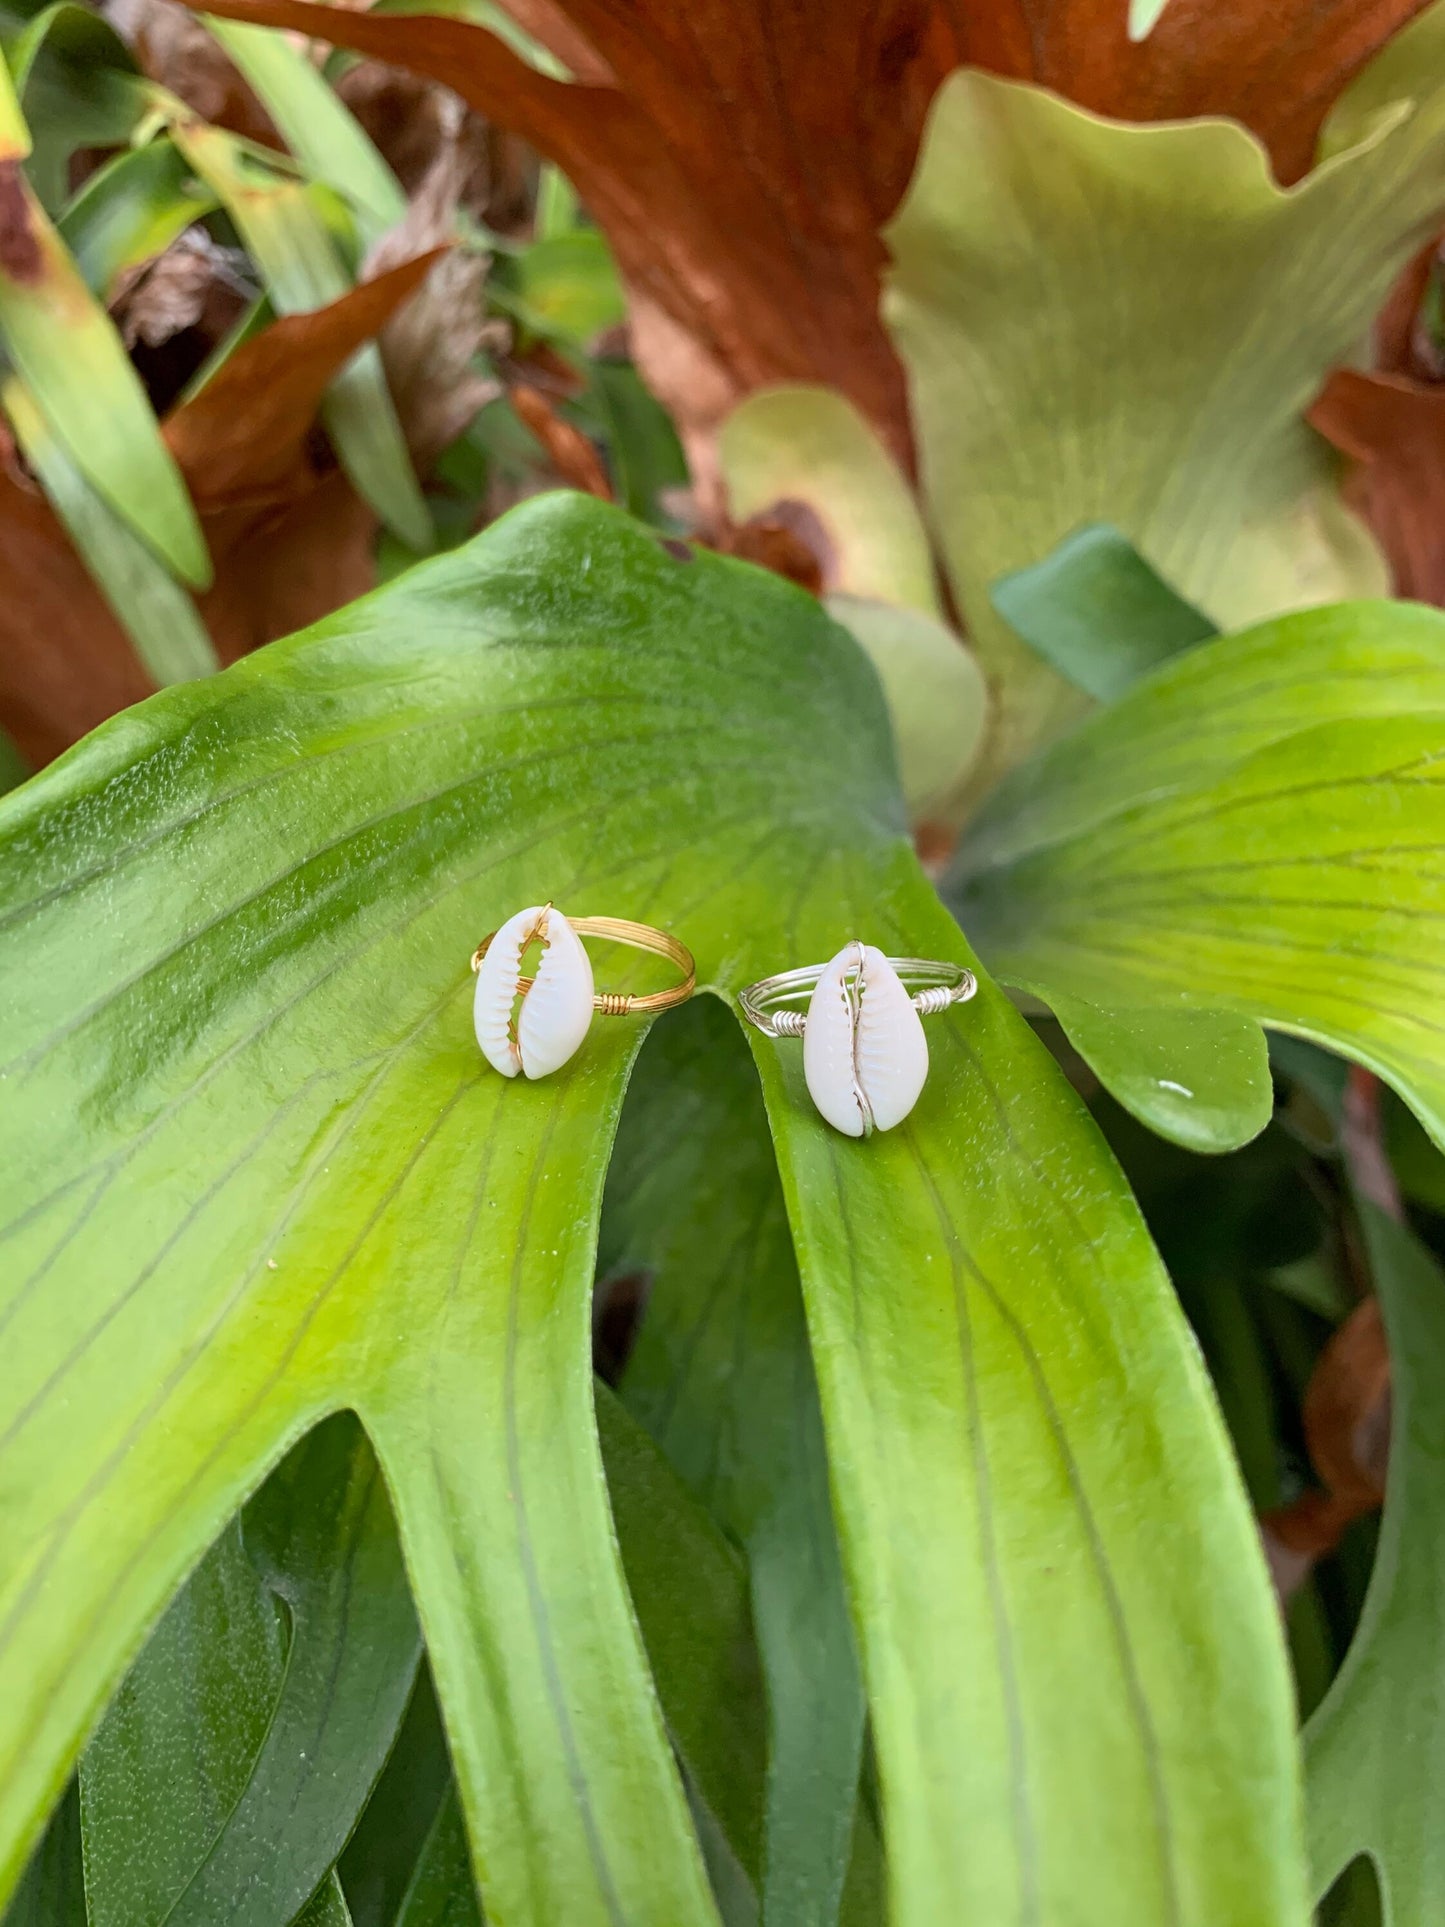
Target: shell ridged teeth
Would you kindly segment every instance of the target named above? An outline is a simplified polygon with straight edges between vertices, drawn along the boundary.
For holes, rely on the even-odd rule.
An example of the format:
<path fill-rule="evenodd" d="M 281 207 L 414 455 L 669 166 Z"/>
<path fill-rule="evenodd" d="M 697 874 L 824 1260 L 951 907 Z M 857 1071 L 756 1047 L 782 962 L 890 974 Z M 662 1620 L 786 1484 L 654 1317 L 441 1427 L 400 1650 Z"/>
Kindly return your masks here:
<path fill-rule="evenodd" d="M 911 1112 L 926 1081 L 929 1053 L 920 1017 L 893 966 L 876 947 L 850 941 L 825 967 L 810 998 L 804 1030 L 804 1071 L 808 1089 L 822 1117 L 845 1135 L 861 1137 L 893 1128 Z"/>
<path fill-rule="evenodd" d="M 474 1023 L 478 1043 L 488 1062 L 505 1077 L 541 1078 L 567 1062 L 583 1041 L 593 1014 L 594 984 L 590 958 L 566 917 L 550 906 L 535 906 L 518 912 L 499 928 L 478 968 L 474 999 Z M 531 988 L 524 993 L 513 1025 L 524 950 L 536 938 L 544 945 Z"/>

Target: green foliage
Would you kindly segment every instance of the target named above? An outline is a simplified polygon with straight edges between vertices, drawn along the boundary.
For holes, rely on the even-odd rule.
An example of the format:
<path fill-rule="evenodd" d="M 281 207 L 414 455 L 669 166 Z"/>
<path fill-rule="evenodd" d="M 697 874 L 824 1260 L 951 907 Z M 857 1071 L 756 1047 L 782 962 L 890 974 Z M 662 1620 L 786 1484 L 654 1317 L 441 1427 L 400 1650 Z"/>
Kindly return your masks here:
<path fill-rule="evenodd" d="M 280 313 L 309 312 L 346 294 L 356 278 L 347 258 L 350 235 L 345 208 L 323 183 L 287 177 L 272 161 L 222 129 L 200 125 L 178 115 L 172 129 L 178 148 L 230 215 L 263 276 L 274 307 Z M 331 383 L 321 412 L 343 466 L 359 493 L 401 538 L 420 550 L 430 546 L 431 520 L 409 459 L 376 344 L 362 346 Z"/>
<path fill-rule="evenodd" d="M 1445 1868 L 1437 1825 L 1441 1723 L 1442 1556 L 1440 1467 L 1445 1456 L 1445 1419 L 1438 1394 L 1445 1347 L 1445 1274 L 1426 1248 L 1407 1230 L 1366 1205 L 1363 1212 L 1369 1250 L 1390 1338 L 1393 1401 L 1389 1487 L 1375 1568 L 1356 1639 L 1335 1684 L 1305 1731 L 1311 1853 L 1316 1891 L 1322 1895 L 1356 1854 L 1369 1854 L 1380 1881 L 1385 1927 L 1409 1927 L 1438 1918 L 1445 1907 Z"/>
<path fill-rule="evenodd" d="M 836 1918 L 853 1832 L 865 1709 L 829 1505 L 825 1455 L 797 1272 L 755 1076 L 735 1027 L 720 1006 L 703 1002 L 664 1028 L 643 1055 L 629 1095 L 604 1201 L 601 1262 L 613 1270 L 642 1266 L 649 1281 L 646 1319 L 624 1381 L 623 1396 L 707 1506 L 747 1550 L 753 1617 L 769 1690 L 771 1740 L 762 1919 L 802 1927 Z M 877 1841 L 866 1827 L 860 1833 L 858 1884 L 877 1889 Z"/>
<path fill-rule="evenodd" d="M 1445 14 L 1425 12 L 1336 104 L 1322 139 L 1328 158 L 1295 187 L 1279 187 L 1256 140 L 1222 119 L 1135 126 L 1101 120 L 1049 93 L 965 68 L 936 95 L 913 184 L 885 235 L 892 257 L 884 314 L 911 380 L 924 496 L 960 612 L 1000 704 L 990 767 L 1003 770 L 1080 714 L 1080 696 L 998 617 L 989 596 L 1000 575 L 1036 564 L 1082 523 L 1114 525 L 1178 593 L 1227 628 L 1306 603 L 1383 591 L 1383 568 L 1367 534 L 1340 505 L 1331 455 L 1301 417 L 1331 367 L 1350 358 L 1401 268 L 1439 217 L 1445 98 L 1439 84 Z"/>
<path fill-rule="evenodd" d="M 1053 667 L 1088 694 L 1106 702 L 1121 696 L 1134 682 L 1175 655 L 1219 633 L 1211 621 L 1177 595 L 1122 535 L 1106 524 L 1094 524 L 1072 533 L 1039 563 L 1001 578 L 989 591 L 996 612 Z"/>
<path fill-rule="evenodd" d="M 1441 901 L 1438 874 L 1421 863 L 1440 809 L 1434 773 L 1445 736 L 1445 616 L 1413 606 L 1364 603 L 1291 616 L 1193 650 L 1013 774 L 991 798 L 962 854 L 950 895 L 987 958 L 1005 979 L 1058 1004 L 1067 1029 L 1076 999 L 1103 1009 L 1147 1013 L 1137 1067 L 1128 1073 L 1117 1022 L 1096 1068 L 1115 1093 L 1164 1134 L 1239 1142 L 1259 1125 L 1258 1057 L 1242 1056 L 1241 1017 L 1308 1037 L 1375 1068 L 1405 1095 L 1437 1140 L 1445 1135 L 1445 1094 L 1433 1023 Z M 1227 1013 L 1227 1028 L 1212 1033 L 1232 1080 L 1209 1092 L 1197 1131 L 1180 1122 L 1187 1094 L 1158 1088 L 1160 1052 L 1180 1013 L 1191 1037 L 1209 1036 L 1213 1012 Z"/>
<path fill-rule="evenodd" d="M 239 1527 L 230 1527 L 170 1610 L 85 1753 L 81 1778 L 92 1927 L 119 1927 L 150 1918 L 196 1927 L 225 1917 L 243 1894 L 249 1919 L 285 1926 L 325 1882 L 392 1744 L 415 1676 L 420 1640 L 378 1466 L 353 1418 L 338 1416 L 314 1431 L 268 1482 Z"/>
<path fill-rule="evenodd" d="M 592 502 L 544 499 L 307 635 L 119 719 L 1 807 L 9 955 L 5 1341 L 15 1399 L 0 1462 L 9 1507 L 0 1624 L 5 1862 L 11 1880 L 88 1727 L 179 1579 L 289 1440 L 330 1409 L 356 1409 L 386 1475 L 442 1705 L 483 1893 L 499 1917 L 709 1921 L 714 1909 L 616 1555 L 592 1422 L 588 1311 L 597 1207 L 637 1026 L 598 1025 L 574 1063 L 542 1084 L 508 1084 L 480 1066 L 468 1024 L 466 955 L 477 934 L 524 900 L 629 910 L 677 929 L 719 991 L 798 957 L 827 956 L 856 925 L 898 950 L 968 957 L 908 852 L 876 681 L 855 646 L 800 591 L 715 557 L 678 561 L 647 533 Z M 865 1145 L 832 1136 L 807 1105 L 795 1045 L 756 1050 L 807 1310 L 842 1550 L 878 1750 L 893 1909 L 905 1921 L 962 1909 L 1002 1922 L 1082 1904 L 1110 1921 L 1302 1920 L 1288 1683 L 1252 1526 L 1197 1358 L 1119 1171 L 1047 1054 L 987 982 L 975 1003 L 932 1027 L 933 1077 L 907 1128 Z"/>
<path fill-rule="evenodd" d="M 152 547 L 177 575 L 196 586 L 205 586 L 211 571 L 205 543 L 179 473 L 161 438 L 142 387 L 108 314 L 95 300 L 28 183 L 21 175 L 15 183 L 17 228 L 0 269 L 0 344 L 70 464 L 84 476 L 115 516 Z"/>

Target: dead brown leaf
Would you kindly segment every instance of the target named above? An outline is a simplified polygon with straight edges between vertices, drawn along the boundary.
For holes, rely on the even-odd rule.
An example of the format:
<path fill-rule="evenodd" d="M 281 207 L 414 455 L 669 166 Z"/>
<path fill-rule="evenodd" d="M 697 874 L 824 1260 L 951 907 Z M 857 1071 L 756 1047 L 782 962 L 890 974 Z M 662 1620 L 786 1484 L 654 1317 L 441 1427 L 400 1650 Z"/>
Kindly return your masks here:
<path fill-rule="evenodd" d="M 1303 1416 L 1307 1447 L 1322 1488 L 1305 1492 L 1291 1504 L 1266 1514 L 1261 1522 L 1276 1577 L 1290 1581 L 1280 1589 L 1284 1598 L 1297 1586 L 1315 1561 L 1333 1551 L 1350 1523 L 1383 1503 L 1388 1456 L 1391 1403 L 1390 1363 L 1379 1301 L 1373 1296 L 1361 1302 L 1334 1334 L 1318 1361 L 1305 1397 Z"/>
<path fill-rule="evenodd" d="M 516 380 L 508 390 L 516 414 L 542 445 L 551 463 L 564 483 L 607 501 L 613 500 L 612 487 L 596 447 L 578 427 L 564 418 L 540 387 Z"/>
<path fill-rule="evenodd" d="M 1308 417 L 1317 430 L 1355 464 L 1345 482 L 1345 498 L 1372 530 L 1389 560 L 1395 591 L 1402 596 L 1445 606 L 1445 388 L 1394 375 L 1342 370 L 1334 374 Z"/>

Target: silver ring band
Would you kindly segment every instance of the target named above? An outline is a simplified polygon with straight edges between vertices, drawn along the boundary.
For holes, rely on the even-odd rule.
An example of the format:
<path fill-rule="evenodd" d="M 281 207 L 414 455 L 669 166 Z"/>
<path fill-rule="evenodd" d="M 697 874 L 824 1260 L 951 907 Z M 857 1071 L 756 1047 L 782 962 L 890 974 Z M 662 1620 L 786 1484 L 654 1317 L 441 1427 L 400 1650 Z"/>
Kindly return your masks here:
<path fill-rule="evenodd" d="M 740 991 L 739 1002 L 743 1015 L 755 1027 L 772 1038 L 804 1035 L 805 1005 L 827 964 L 794 968 L 759 980 Z M 946 961 L 891 957 L 887 960 L 910 994 L 910 1000 L 920 1015 L 932 1015 L 973 998 L 978 988 L 973 971 Z"/>

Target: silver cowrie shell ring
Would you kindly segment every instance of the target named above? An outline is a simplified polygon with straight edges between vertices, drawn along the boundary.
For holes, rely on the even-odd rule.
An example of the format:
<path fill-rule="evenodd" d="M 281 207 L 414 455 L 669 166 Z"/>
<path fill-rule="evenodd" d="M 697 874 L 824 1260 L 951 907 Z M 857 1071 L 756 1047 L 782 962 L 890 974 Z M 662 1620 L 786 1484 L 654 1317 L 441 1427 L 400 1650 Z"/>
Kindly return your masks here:
<path fill-rule="evenodd" d="M 972 971 L 945 961 L 886 957 L 878 948 L 853 940 L 824 965 L 799 968 L 760 980 L 741 992 L 739 1002 L 746 1020 L 770 1037 L 802 1036 L 806 1085 L 820 1114 L 841 1133 L 860 1138 L 895 1127 L 913 1110 L 928 1075 L 928 1050 L 921 1019 L 973 998 L 978 986 Z"/>
<path fill-rule="evenodd" d="M 647 925 L 609 917 L 567 918 L 550 903 L 521 910 L 485 938 L 470 957 L 475 978 L 474 1025 L 478 1043 L 489 1064 L 506 1077 L 540 1078 L 558 1069 L 576 1053 L 596 1013 L 608 1017 L 664 1011 L 689 999 L 696 985 L 693 955 L 675 937 Z M 684 974 L 682 983 L 664 990 L 640 995 L 595 990 L 591 961 L 580 939 L 587 934 L 664 956 Z M 541 947 L 534 975 L 523 975 L 523 956 L 533 943 Z"/>

